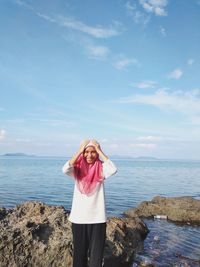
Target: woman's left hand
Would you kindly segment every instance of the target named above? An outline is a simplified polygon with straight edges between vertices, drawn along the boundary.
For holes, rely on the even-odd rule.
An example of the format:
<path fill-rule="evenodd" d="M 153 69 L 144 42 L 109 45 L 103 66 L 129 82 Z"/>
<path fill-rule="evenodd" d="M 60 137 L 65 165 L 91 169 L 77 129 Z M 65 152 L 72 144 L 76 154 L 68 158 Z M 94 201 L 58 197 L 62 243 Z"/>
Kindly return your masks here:
<path fill-rule="evenodd" d="M 104 162 L 107 160 L 108 160 L 108 158 L 104 153 L 101 148 L 99 143 L 95 140 L 91 140 L 91 142 L 92 142 L 94 146 L 96 151 Z"/>
<path fill-rule="evenodd" d="M 95 140 L 91 140 L 91 141 L 93 144 L 98 154 L 101 150 L 101 148 L 99 143 Z"/>

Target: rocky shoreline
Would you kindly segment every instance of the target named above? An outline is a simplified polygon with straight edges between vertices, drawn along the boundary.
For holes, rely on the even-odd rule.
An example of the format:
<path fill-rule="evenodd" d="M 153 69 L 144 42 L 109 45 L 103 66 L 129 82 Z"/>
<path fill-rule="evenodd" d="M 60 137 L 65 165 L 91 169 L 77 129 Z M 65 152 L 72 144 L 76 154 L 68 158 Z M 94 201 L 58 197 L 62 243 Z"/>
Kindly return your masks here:
<path fill-rule="evenodd" d="M 7 210 L 4 208 L 0 208 L 0 267 L 62 267 L 71 266 L 73 249 L 72 241 L 71 224 L 68 220 L 69 211 L 60 206 L 50 206 L 40 202 L 30 201 L 17 206 L 13 209 Z M 104 259 L 105 267 L 127 267 L 132 262 L 137 251 L 142 248 L 144 240 L 148 233 L 148 229 L 145 223 L 138 218 L 109 218 L 107 225 L 107 236 Z"/>
<path fill-rule="evenodd" d="M 183 197 L 166 197 L 156 196 L 150 201 L 145 201 L 140 203 L 138 207 L 130 209 L 124 212 L 124 215 L 130 218 L 138 217 L 145 218 L 155 218 L 166 219 L 176 223 L 194 225 L 200 225 L 200 200 L 185 196 Z"/>
<path fill-rule="evenodd" d="M 68 220 L 69 212 L 61 206 L 52 206 L 36 201 L 29 201 L 10 209 L 0 208 L 0 267 L 70 267 L 72 263 L 73 245 L 72 241 L 71 224 Z M 173 222 L 193 225 L 200 225 L 200 200 L 189 197 L 166 198 L 158 196 L 149 201 L 144 201 L 137 207 L 124 212 L 125 217 L 121 218 L 114 217 L 108 219 L 107 226 L 107 235 L 104 258 L 104 267 L 130 267 L 134 260 L 136 253 L 143 248 L 143 243 L 149 232 L 147 225 L 143 222 L 142 218 L 154 218 L 158 215 Z M 138 264 L 134 266 L 153 266 L 151 265 L 142 265 Z"/>

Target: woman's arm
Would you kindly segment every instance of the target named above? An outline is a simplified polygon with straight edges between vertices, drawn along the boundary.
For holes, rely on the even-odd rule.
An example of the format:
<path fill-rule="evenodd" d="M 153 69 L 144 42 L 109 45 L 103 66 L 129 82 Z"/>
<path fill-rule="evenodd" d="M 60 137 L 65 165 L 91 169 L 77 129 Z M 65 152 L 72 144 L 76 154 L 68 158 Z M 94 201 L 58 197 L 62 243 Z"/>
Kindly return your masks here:
<path fill-rule="evenodd" d="M 99 143 L 95 140 L 92 140 L 92 142 L 94 145 L 95 149 L 99 155 L 100 157 L 103 161 L 104 163 L 107 159 L 108 161 L 108 158 L 102 150 Z"/>
<path fill-rule="evenodd" d="M 74 167 L 69 165 L 69 159 L 64 165 L 62 168 L 62 171 L 63 173 L 72 177 L 74 177 Z"/>
<path fill-rule="evenodd" d="M 69 164 L 70 166 L 74 166 L 74 164 L 79 156 L 81 154 L 82 154 L 85 148 L 85 147 L 89 142 L 89 140 L 84 140 L 81 144 L 80 148 L 79 149 L 75 155 L 69 160 Z"/>
<path fill-rule="evenodd" d="M 117 172 L 117 169 L 114 163 L 109 159 L 103 163 L 103 174 L 105 179 L 113 175 Z"/>
<path fill-rule="evenodd" d="M 63 173 L 73 177 L 74 175 L 74 164 L 81 153 L 83 153 L 85 147 L 89 142 L 89 140 L 84 140 L 81 144 L 81 145 L 78 151 L 77 152 L 71 159 L 66 162 L 62 169 Z"/>
<path fill-rule="evenodd" d="M 95 140 L 92 140 L 92 144 L 93 143 L 96 150 L 100 157 L 103 161 L 103 174 L 105 179 L 113 175 L 117 172 L 117 169 L 115 165 L 105 154 L 102 150 L 99 143 Z"/>

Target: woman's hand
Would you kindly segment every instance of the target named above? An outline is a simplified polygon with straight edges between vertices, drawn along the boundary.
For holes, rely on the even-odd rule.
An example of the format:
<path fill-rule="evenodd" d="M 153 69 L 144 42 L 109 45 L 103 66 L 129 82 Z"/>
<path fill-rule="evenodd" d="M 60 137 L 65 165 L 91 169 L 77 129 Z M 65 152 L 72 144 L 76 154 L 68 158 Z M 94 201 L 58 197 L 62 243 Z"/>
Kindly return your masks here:
<path fill-rule="evenodd" d="M 82 154 L 86 146 L 90 141 L 91 140 L 83 140 L 78 151 L 77 152 L 70 160 L 69 162 L 70 166 L 74 166 L 74 165 L 76 161 L 80 155 L 81 154 Z"/>
<path fill-rule="evenodd" d="M 91 140 L 92 144 L 94 145 L 95 149 L 97 151 L 98 155 L 101 150 L 100 144 L 95 140 Z"/>
<path fill-rule="evenodd" d="M 87 145 L 90 141 L 91 140 L 83 140 L 79 149 L 79 152 L 82 153 L 83 153 L 84 150 Z"/>
<path fill-rule="evenodd" d="M 96 151 L 104 162 L 107 160 L 108 160 L 108 158 L 104 153 L 101 148 L 99 143 L 95 140 L 91 140 L 91 141 L 94 146 Z"/>

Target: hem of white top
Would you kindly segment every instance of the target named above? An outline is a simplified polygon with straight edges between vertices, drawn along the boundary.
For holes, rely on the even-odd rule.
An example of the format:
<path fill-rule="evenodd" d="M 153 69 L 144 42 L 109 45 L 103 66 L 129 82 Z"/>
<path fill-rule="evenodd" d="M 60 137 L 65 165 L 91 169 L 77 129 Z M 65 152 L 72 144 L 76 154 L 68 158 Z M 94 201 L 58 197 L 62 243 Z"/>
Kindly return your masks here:
<path fill-rule="evenodd" d="M 68 220 L 72 223 L 79 224 L 91 224 L 106 223 L 107 221 L 108 220 L 94 221 L 81 221 L 80 223 L 80 221 Z"/>

